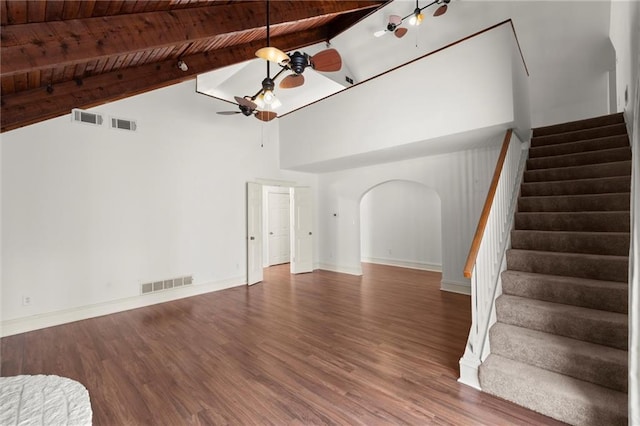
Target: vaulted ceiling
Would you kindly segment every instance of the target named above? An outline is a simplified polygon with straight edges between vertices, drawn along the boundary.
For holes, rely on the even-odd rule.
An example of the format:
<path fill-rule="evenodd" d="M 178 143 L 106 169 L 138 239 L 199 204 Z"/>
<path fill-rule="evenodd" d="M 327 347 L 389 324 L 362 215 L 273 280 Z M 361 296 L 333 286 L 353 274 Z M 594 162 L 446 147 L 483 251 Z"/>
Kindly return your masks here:
<path fill-rule="evenodd" d="M 72 108 L 87 108 L 187 80 L 199 74 L 253 58 L 256 50 L 266 45 L 266 1 L 178 0 L 153 1 L 143 0 L 37 0 L 0 0 L 0 73 L 1 131 L 6 131 L 69 113 Z M 329 40 L 390 1 L 279 1 L 270 2 L 271 44 L 283 50 L 288 51 Z M 188 65 L 188 70 L 182 71 L 177 65 L 180 59 Z"/>

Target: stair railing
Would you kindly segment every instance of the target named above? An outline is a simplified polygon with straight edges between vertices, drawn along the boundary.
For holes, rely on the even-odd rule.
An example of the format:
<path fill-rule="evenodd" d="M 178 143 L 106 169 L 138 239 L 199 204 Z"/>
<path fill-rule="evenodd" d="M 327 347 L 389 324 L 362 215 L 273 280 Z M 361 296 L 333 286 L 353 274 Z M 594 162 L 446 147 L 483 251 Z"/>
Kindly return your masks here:
<path fill-rule="evenodd" d="M 471 280 L 472 323 L 464 355 L 460 360 L 460 382 L 479 389 L 478 368 L 486 356 L 485 347 L 488 341 L 488 331 L 495 319 L 495 299 L 501 292 L 500 273 L 506 269 L 506 250 L 510 244 L 510 236 L 520 185 L 527 156 L 527 146 L 509 128 L 505 135 L 492 180 L 466 263 L 463 275 Z"/>

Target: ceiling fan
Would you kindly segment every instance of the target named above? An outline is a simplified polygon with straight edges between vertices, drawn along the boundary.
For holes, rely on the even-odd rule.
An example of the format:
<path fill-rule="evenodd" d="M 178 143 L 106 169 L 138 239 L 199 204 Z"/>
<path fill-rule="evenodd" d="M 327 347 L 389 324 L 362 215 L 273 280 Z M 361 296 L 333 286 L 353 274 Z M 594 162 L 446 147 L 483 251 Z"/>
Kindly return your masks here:
<path fill-rule="evenodd" d="M 254 116 L 263 121 L 270 121 L 277 117 L 277 113 L 271 110 L 281 105 L 274 93 L 276 79 L 288 70 L 292 72 L 283 78 L 279 85 L 283 90 L 302 86 L 305 80 L 303 74 L 306 68 L 310 67 L 316 71 L 327 72 L 339 71 L 342 66 L 342 58 L 336 49 L 328 48 L 312 56 L 307 53 L 296 51 L 290 55 L 270 45 L 270 18 L 269 7 L 270 1 L 266 0 L 267 16 L 267 46 L 256 51 L 256 56 L 267 61 L 267 74 L 261 84 L 261 88 L 252 96 L 234 97 L 240 111 L 222 111 L 217 114 L 225 115 L 242 114 L 246 116 Z M 270 62 L 276 62 L 282 69 L 271 78 Z"/>
<path fill-rule="evenodd" d="M 427 8 L 435 4 L 440 4 L 440 7 L 436 9 L 433 15 L 435 17 L 440 16 L 446 13 L 451 0 L 435 0 L 422 7 L 419 7 L 419 0 L 416 0 L 416 7 L 412 13 L 404 17 L 400 17 L 399 15 L 390 15 L 386 28 L 375 32 L 374 37 L 380 37 L 391 31 L 396 37 L 401 38 L 408 32 L 408 29 L 400 26 L 405 20 L 409 19 L 409 24 L 415 26 L 420 25 L 424 18 L 422 11 Z"/>

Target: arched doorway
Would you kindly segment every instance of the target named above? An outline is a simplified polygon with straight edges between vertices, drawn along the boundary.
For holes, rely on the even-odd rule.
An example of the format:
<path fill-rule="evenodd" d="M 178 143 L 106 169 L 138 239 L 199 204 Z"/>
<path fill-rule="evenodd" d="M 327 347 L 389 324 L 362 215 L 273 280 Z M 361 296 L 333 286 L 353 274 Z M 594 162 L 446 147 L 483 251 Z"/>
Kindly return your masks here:
<path fill-rule="evenodd" d="M 420 183 L 403 180 L 392 180 L 377 185 L 367 191 L 360 200 L 360 242 L 361 262 L 374 263 L 428 270 L 442 272 L 442 236 L 441 203 L 440 198 L 436 191 Z"/>

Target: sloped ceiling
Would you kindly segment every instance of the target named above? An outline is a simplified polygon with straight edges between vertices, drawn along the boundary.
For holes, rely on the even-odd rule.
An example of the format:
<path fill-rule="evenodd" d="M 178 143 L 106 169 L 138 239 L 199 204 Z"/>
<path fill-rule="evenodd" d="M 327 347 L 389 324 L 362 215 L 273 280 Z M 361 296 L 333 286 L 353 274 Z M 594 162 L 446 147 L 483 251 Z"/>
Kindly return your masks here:
<path fill-rule="evenodd" d="M 253 58 L 256 50 L 266 45 L 266 1 L 180 0 L 153 1 L 143 0 L 83 0 L 79 1 L 43 0 L 34 1 L 0 0 L 1 44 L 0 48 L 1 130 L 5 131 L 68 113 L 73 108 L 86 108 L 194 78 L 198 74 Z M 284 50 L 291 50 L 330 39 L 389 1 L 271 1 L 272 41 Z M 176 65 L 180 58 L 188 64 L 188 70 L 182 71 Z"/>

